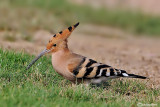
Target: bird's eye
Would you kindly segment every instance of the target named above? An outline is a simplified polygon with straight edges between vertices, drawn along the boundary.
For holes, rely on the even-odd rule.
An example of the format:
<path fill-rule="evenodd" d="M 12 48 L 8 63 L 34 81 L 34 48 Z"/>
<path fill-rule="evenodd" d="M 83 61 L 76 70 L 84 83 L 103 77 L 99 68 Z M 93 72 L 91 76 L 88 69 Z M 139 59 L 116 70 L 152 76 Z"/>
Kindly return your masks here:
<path fill-rule="evenodd" d="M 53 44 L 54 47 L 56 47 L 56 44 Z"/>

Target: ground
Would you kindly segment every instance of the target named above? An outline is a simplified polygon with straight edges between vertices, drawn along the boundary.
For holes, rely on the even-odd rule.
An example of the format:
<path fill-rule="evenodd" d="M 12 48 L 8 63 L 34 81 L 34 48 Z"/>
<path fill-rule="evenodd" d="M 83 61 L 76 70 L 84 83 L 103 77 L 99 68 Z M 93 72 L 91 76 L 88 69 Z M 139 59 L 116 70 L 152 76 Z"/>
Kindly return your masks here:
<path fill-rule="evenodd" d="M 159 7 L 160 1 L 154 0 L 98 0 L 100 1 L 94 0 L 70 0 L 71 1 L 78 4 L 85 4 L 92 5 L 94 7 L 98 8 L 104 6 L 102 7 L 107 7 L 112 9 L 113 8 L 117 8 L 133 10 L 139 10 L 146 13 L 150 14 L 159 15 L 160 11 Z"/>
<path fill-rule="evenodd" d="M 0 102 L 1 106 L 38 106 L 49 106 L 64 107 L 69 105 L 75 107 L 86 107 L 93 106 L 102 107 L 111 106 L 115 107 L 124 106 L 128 107 L 129 106 L 135 107 L 139 104 L 153 104 L 159 106 L 160 104 L 160 65 L 160 48 L 159 50 L 160 42 L 160 37 L 159 4 L 157 0 L 115 0 L 111 1 L 107 0 L 99 0 L 98 2 L 95 0 L 70 0 L 24 0 L 26 1 L 18 0 L 1 0 L 0 3 L 0 77 Z M 73 85 L 68 81 L 56 73 L 51 63 L 51 55 L 44 56 L 35 63 L 30 69 L 26 71 L 25 68 L 33 58 L 43 50 L 51 37 L 56 33 L 74 24 L 80 20 L 80 25 L 77 27 L 68 40 L 69 48 L 74 52 L 107 64 L 117 68 L 126 70 L 128 73 L 132 73 L 148 77 L 147 80 L 122 78 L 107 81 L 107 83 L 96 86 L 92 86 L 86 87 L 82 84 Z"/>
<path fill-rule="evenodd" d="M 124 35 L 119 35 L 115 33 L 119 31 L 111 32 L 113 33 L 107 31 L 108 28 L 104 27 L 94 27 L 90 25 L 84 25 L 82 24 L 76 29 L 70 37 L 68 41 L 69 43 L 69 47 L 73 52 L 89 57 L 117 68 L 124 69 L 128 71 L 129 73 L 133 73 L 145 76 L 149 78 L 149 80 L 145 80 L 149 86 L 153 87 L 151 88 L 156 88 L 160 87 L 160 66 L 159 68 L 160 62 L 160 54 L 159 56 L 160 51 L 159 49 L 160 43 L 160 39 L 153 38 L 147 37 L 141 37 L 131 36 L 126 33 L 121 33 Z M 45 47 L 45 46 L 49 39 L 53 34 L 43 30 L 41 30 L 36 32 L 33 36 L 33 40 L 32 42 L 26 41 L 20 39 L 12 42 L 7 41 L 3 38 L 4 32 L 0 32 L 1 36 L 0 43 L 1 47 L 5 48 L 6 49 L 12 49 L 20 51 L 24 51 L 30 54 L 38 55 Z M 95 31 L 99 31 L 100 32 L 95 33 L 93 32 Z M 84 28 L 87 33 L 84 33 Z M 91 28 L 87 30 L 86 27 Z M 97 36 L 100 35 L 102 36 Z"/>

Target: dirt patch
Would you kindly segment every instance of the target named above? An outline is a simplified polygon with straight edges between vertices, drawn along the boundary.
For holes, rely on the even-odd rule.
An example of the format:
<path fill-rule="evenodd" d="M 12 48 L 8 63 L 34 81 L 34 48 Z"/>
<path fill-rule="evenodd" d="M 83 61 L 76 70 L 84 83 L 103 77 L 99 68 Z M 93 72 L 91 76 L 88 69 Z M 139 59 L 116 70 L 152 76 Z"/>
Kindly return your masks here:
<path fill-rule="evenodd" d="M 141 38 L 130 36 L 124 35 L 126 36 L 113 36 L 112 38 L 112 34 L 108 33 L 107 36 L 95 36 L 100 34 L 93 35 L 89 33 L 82 33 L 82 29 L 78 29 L 80 30 L 75 30 L 69 39 L 69 45 L 70 49 L 74 52 L 97 60 L 101 62 L 105 63 L 114 67 L 127 70 L 129 73 L 133 73 L 146 76 L 150 78 L 150 81 L 146 80 L 151 87 L 156 88 L 160 87 L 160 56 L 160 48 L 159 50 L 160 43 L 160 39 L 146 38 L 141 37 Z M 19 39 L 20 40 L 10 42 L 3 39 L 3 32 L 0 33 L 0 45 L 2 48 L 9 49 L 13 49 L 19 51 L 24 51 L 30 54 L 34 54 L 36 55 L 40 52 L 45 48 L 45 44 L 47 43 L 52 34 L 46 31 L 40 30 L 42 31 L 38 31 L 33 34 L 33 41 L 26 41 Z M 100 31 L 96 29 L 97 30 L 91 29 L 94 31 Z M 105 35 L 105 33 L 102 34 Z M 82 26 L 80 27 L 83 28 Z"/>
<path fill-rule="evenodd" d="M 127 9 L 133 10 L 140 11 L 151 14 L 155 14 L 159 15 L 160 13 L 160 1 L 156 0 L 69 0 L 71 1 L 78 4 L 83 4 L 83 5 L 85 4 L 90 5 L 96 8 L 103 7 L 112 8 L 110 9 L 117 8 L 125 9 L 129 10 Z"/>

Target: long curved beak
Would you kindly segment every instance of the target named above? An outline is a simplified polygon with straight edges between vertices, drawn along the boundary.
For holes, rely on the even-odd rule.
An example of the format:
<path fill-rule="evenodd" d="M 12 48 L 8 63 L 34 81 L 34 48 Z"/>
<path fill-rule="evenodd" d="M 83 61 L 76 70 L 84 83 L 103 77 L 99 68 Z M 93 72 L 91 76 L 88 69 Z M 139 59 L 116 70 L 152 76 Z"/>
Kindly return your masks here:
<path fill-rule="evenodd" d="M 44 49 L 36 58 L 32 60 L 30 64 L 28 65 L 26 69 L 28 70 L 35 62 L 45 54 L 49 52 L 47 49 Z"/>

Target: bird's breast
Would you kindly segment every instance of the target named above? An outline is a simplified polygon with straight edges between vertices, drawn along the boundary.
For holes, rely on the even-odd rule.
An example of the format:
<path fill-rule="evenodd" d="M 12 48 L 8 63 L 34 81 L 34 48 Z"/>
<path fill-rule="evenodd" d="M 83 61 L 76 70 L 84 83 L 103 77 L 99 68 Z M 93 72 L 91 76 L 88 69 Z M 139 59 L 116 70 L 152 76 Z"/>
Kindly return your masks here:
<path fill-rule="evenodd" d="M 75 78 L 73 74 L 69 72 L 67 65 L 68 65 L 66 57 L 63 55 L 61 55 L 63 54 L 59 52 L 57 53 L 52 54 L 52 63 L 53 67 L 57 73 L 64 77 L 65 78 L 71 81 L 75 80 Z"/>

